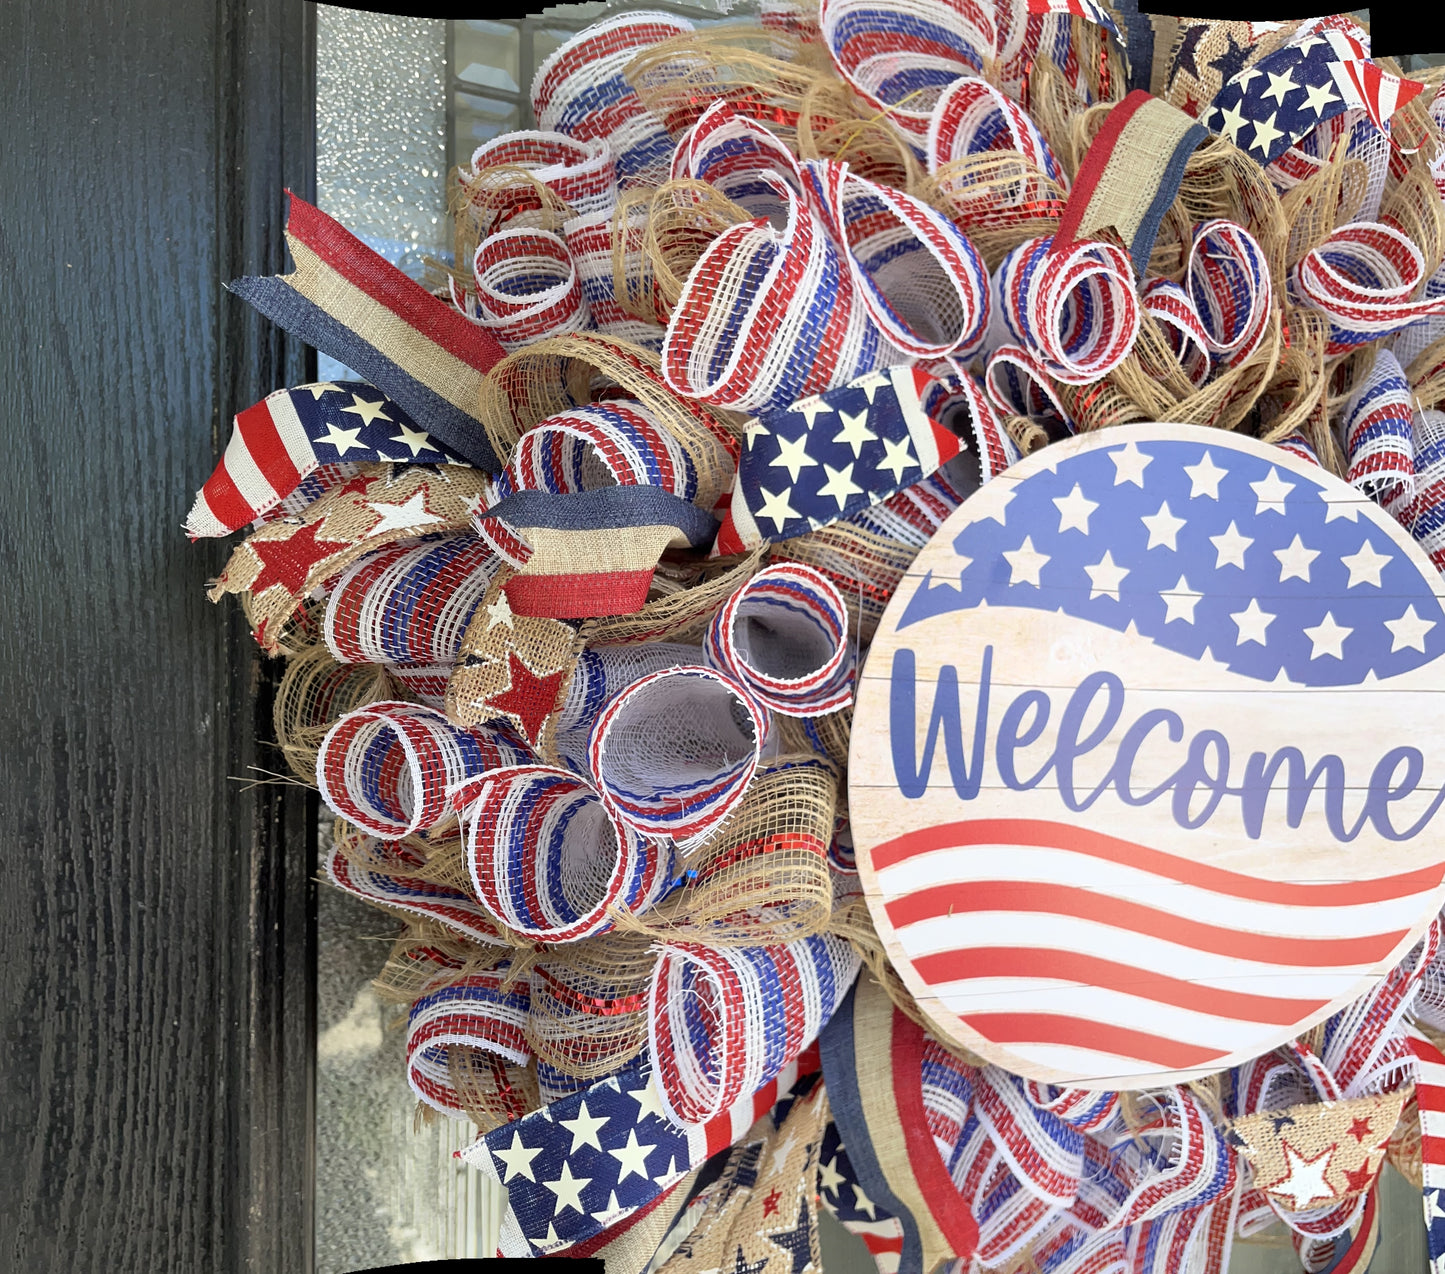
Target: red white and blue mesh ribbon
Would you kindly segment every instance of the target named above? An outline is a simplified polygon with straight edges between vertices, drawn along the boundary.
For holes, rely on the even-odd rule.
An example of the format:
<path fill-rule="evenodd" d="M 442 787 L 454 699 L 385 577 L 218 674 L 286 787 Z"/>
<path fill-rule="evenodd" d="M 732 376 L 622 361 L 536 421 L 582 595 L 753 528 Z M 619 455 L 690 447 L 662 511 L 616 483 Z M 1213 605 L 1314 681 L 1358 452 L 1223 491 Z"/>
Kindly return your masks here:
<path fill-rule="evenodd" d="M 968 75 L 953 82 L 941 93 L 931 115 L 927 137 L 927 160 L 930 173 L 936 174 L 943 165 L 968 156 L 1000 151 L 1018 153 L 1067 190 L 1068 179 L 1042 132 L 1019 104 L 984 79 Z"/>
<path fill-rule="evenodd" d="M 1342 429 L 1348 465 L 1346 480 L 1404 521 L 1414 497 L 1413 394 L 1403 371 L 1393 352 L 1382 350 L 1376 353 L 1372 368 L 1346 404 Z"/>
<path fill-rule="evenodd" d="M 578 272 L 566 242 L 558 235 L 542 229 L 510 228 L 484 238 L 475 251 L 472 264 L 473 281 L 469 296 L 468 316 L 495 335 L 504 349 L 511 353 L 543 338 L 588 329 L 593 326 Z"/>

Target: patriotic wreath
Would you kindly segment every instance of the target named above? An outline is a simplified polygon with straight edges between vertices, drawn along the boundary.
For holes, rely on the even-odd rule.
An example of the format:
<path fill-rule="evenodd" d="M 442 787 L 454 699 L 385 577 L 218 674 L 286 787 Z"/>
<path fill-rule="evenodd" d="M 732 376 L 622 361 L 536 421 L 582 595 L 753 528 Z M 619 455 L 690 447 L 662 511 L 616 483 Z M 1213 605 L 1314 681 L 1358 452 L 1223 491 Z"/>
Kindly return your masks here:
<path fill-rule="evenodd" d="M 603 1254 L 620 1268 L 803 1274 L 818 1265 L 818 1206 L 864 1237 L 883 1274 L 957 1270 L 1223 1271 L 1233 1238 L 1284 1225 L 1306 1270 L 1364 1270 L 1375 1247 L 1377 1178 L 1386 1158 L 1423 1189 L 1433 1268 L 1444 1269 L 1445 968 L 1438 925 L 1374 992 L 1283 1049 L 1195 1085 L 1104 1094 L 1030 1083 L 934 1039 L 884 955 L 856 885 L 843 784 L 857 665 L 904 570 L 961 499 L 1023 455 L 1071 433 L 1169 419 L 1247 432 L 1346 478 L 1445 564 L 1445 93 L 1369 56 L 1369 34 L 1345 16 L 1297 24 L 1164 21 L 1153 69 L 1131 65 L 1119 16 L 1091 0 L 767 0 L 760 26 L 700 30 L 664 12 L 606 16 L 549 57 L 530 88 L 539 128 L 488 141 L 454 177 L 455 267 L 429 291 L 401 274 L 322 212 L 292 197 L 287 232 L 295 272 L 231 285 L 262 313 L 366 379 L 283 388 L 244 412 L 185 524 L 192 538 L 247 531 L 211 593 L 239 595 L 261 647 L 286 659 L 274 724 L 290 766 L 337 815 L 329 880 L 406 922 L 377 985 L 407 1011 L 408 1078 L 425 1111 L 477 1124 L 467 1163 L 508 1187 L 503 1254 Z"/>

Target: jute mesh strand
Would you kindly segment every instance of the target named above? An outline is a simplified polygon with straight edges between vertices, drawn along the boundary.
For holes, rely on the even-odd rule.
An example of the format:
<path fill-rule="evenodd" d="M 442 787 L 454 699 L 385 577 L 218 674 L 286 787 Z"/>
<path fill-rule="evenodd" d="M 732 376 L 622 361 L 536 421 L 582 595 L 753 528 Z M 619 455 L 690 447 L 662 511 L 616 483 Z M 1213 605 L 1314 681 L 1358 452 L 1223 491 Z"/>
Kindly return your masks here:
<path fill-rule="evenodd" d="M 618 916 L 619 928 L 671 941 L 704 942 L 713 946 L 751 946 L 780 944 L 822 932 L 828 927 L 833 891 L 825 852 L 834 830 L 840 775 L 836 766 L 809 752 L 780 756 L 756 774 L 743 799 L 701 850 L 686 860 L 688 880 L 683 887 L 643 916 Z"/>
<path fill-rule="evenodd" d="M 394 689 L 384 667 L 370 664 L 339 664 L 322 643 L 303 649 L 290 660 L 274 701 L 273 722 L 277 741 L 292 772 L 308 783 L 315 783 L 318 751 L 328 729 L 340 716 L 366 704 L 394 697 Z"/>

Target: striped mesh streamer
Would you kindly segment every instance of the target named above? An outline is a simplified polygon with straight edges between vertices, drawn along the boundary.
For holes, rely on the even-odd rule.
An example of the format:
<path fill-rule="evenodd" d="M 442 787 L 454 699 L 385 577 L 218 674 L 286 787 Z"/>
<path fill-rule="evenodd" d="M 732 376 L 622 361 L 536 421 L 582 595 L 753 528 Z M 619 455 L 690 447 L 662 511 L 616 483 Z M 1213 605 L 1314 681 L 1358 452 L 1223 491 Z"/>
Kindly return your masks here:
<path fill-rule="evenodd" d="M 324 626 L 325 642 L 339 662 L 439 665 L 455 660 L 463 632 L 501 563 L 489 546 L 468 533 L 423 543 L 391 546 L 359 560 L 343 574 L 327 600 Z"/>
<path fill-rule="evenodd" d="M 643 405 L 631 399 L 617 399 L 567 410 L 543 420 L 522 435 L 506 467 L 493 484 L 490 504 L 495 505 L 518 491 L 533 490 L 561 494 L 618 486 L 656 486 L 689 501 L 698 496 L 698 474 L 692 458 L 669 431 L 661 428 Z M 505 524 L 495 518 L 474 520 L 473 527 L 482 540 L 515 566 L 525 565 L 531 551 Z"/>
<path fill-rule="evenodd" d="M 822 716 L 850 705 L 853 696 L 854 660 L 848 641 L 848 615 L 837 589 L 818 571 L 795 563 L 767 567 L 731 595 L 710 623 L 703 645 L 708 661 L 740 682 L 768 709 L 793 718 Z"/>
<path fill-rule="evenodd" d="M 1297 431 L 1277 441 L 1276 445 L 1285 451 L 1308 463 L 1321 467 L 1319 459 L 1314 447 L 1302 433 Z"/>
<path fill-rule="evenodd" d="M 577 140 L 557 132 L 527 130 L 502 134 L 476 148 L 471 159 L 472 172 L 458 174 L 462 183 L 493 167 L 520 167 L 558 196 L 578 216 L 609 212 L 617 201 L 616 171 L 610 147 L 604 139 Z M 531 185 L 518 184 L 514 204 L 504 210 L 498 221 L 504 224 L 518 214 L 541 206 Z"/>
<path fill-rule="evenodd" d="M 615 817 L 645 837 L 671 837 L 684 851 L 700 845 L 742 797 L 755 772 L 771 724 L 768 712 L 744 686 L 725 674 L 705 667 L 676 667 L 647 674 L 628 685 L 607 702 L 593 726 L 589 740 L 588 763 L 603 802 Z"/>
<path fill-rule="evenodd" d="M 1432 315 L 1412 323 L 1400 331 L 1393 341 L 1392 348 L 1397 359 L 1402 367 L 1408 369 L 1416 357 L 1445 336 L 1445 315 Z M 1440 267 L 1427 281 L 1421 295 L 1424 299 L 1434 299 L 1445 296 L 1445 267 Z"/>
<path fill-rule="evenodd" d="M 570 1075 L 546 1063 L 539 1058 L 536 1062 L 535 1069 L 541 1101 L 545 1105 L 571 1094 L 579 1092 L 593 1084 L 596 1080 L 580 1078 Z"/>
<path fill-rule="evenodd" d="M 1410 386 L 1394 354 L 1384 349 L 1376 353 L 1373 367 L 1349 399 L 1344 412 L 1343 433 L 1348 464 L 1346 480 L 1372 498 L 1400 521 L 1406 519 L 1414 495 L 1413 404 Z"/>
<path fill-rule="evenodd" d="M 1192 298 L 1177 284 L 1162 277 L 1147 280 L 1141 292 L 1142 307 L 1161 327 L 1185 376 L 1194 387 L 1201 388 L 1211 373 L 1210 337 Z"/>
<path fill-rule="evenodd" d="M 520 228 L 500 231 L 483 240 L 476 249 L 473 262 L 474 286 L 471 316 L 482 326 L 491 330 L 509 353 L 545 337 L 589 329 L 592 323 L 577 270 L 565 240 L 546 230 Z"/>
<path fill-rule="evenodd" d="M 781 223 L 786 213 L 786 204 L 775 186 L 762 179 L 762 172 L 774 173 L 801 194 L 802 185 L 798 162 L 790 150 L 765 126 L 741 114 L 727 101 L 717 101 L 704 112 L 680 142 L 672 160 L 671 174 L 674 179 L 688 178 L 705 181 L 753 215 Z"/>
<path fill-rule="evenodd" d="M 1053 1113 L 1035 1104 L 1025 1095 L 1022 1079 L 991 1065 L 982 1071 L 975 1092 L 974 1108 L 986 1132 L 1030 1193 L 1057 1207 L 1070 1207 L 1076 1198 L 1083 1170 L 1084 1134 Z"/>
<path fill-rule="evenodd" d="M 387 670 L 393 679 L 420 703 L 439 711 L 444 709 L 447 688 L 454 666 L 453 662 L 432 664 L 396 664 L 388 666 Z"/>
<path fill-rule="evenodd" d="M 641 346 L 655 353 L 660 353 L 666 328 L 660 323 L 639 318 L 622 306 L 617 299 L 613 253 L 614 215 L 608 212 L 571 219 L 564 223 L 563 229 L 592 319 L 598 330 Z M 645 218 L 634 216 L 627 222 L 627 255 L 640 253 Z M 634 209 L 638 213 L 645 213 L 645 209 Z"/>
<path fill-rule="evenodd" d="M 464 730 L 453 727 L 439 711 L 402 701 L 381 701 L 342 716 L 323 739 L 317 765 L 317 778 L 322 798 L 335 813 L 380 839 L 393 840 L 438 826 L 451 817 L 447 789 L 485 771 L 526 761 L 525 752 L 499 732 L 483 728 Z"/>
<path fill-rule="evenodd" d="M 295 488 L 277 503 L 260 514 L 251 524 L 254 528 L 285 517 L 291 517 L 301 513 L 328 491 L 343 484 L 359 472 L 361 467 L 358 463 L 341 462 L 320 465 L 302 478 Z"/>
<path fill-rule="evenodd" d="M 400 913 L 408 918 L 419 917 L 439 923 L 474 942 L 501 944 L 502 940 L 493 918 L 474 898 L 436 883 L 396 872 L 390 864 L 386 870 L 373 870 L 356 860 L 359 855 L 349 856 L 340 845 L 334 845 L 326 862 L 327 876 L 337 887 L 376 906 Z M 372 841 L 378 847 L 385 843 Z"/>
<path fill-rule="evenodd" d="M 1014 340 L 1039 358 L 1050 376 L 1066 384 L 1088 384 L 1108 374 L 1128 356 L 1138 333 L 1139 315 L 1132 264 L 1124 249 L 1102 241 L 1079 241 L 1055 253 L 1052 236 L 1042 236 L 1023 243 L 1006 255 L 994 277 L 995 301 Z"/>
<path fill-rule="evenodd" d="M 492 969 L 471 975 L 416 1000 L 410 1011 L 406 1043 L 408 1081 L 419 1099 L 449 1118 L 465 1118 L 467 1113 L 449 1074 L 447 1046 L 459 1045 L 493 1054 L 499 1059 L 519 1066 L 526 1065 L 531 1055 L 523 1033 L 530 1002 L 526 980 L 520 980 L 504 991 L 503 984 L 510 969 L 510 962 L 504 962 Z"/>
<path fill-rule="evenodd" d="M 934 174 L 944 165 L 967 156 L 1001 150 L 1017 152 L 1067 190 L 1067 177 L 1037 125 L 1019 105 L 984 79 L 968 76 L 952 82 L 934 104 L 927 136 L 927 161 L 929 173 Z"/>
<path fill-rule="evenodd" d="M 1187 288 L 1204 328 L 1209 349 L 1226 365 L 1236 365 L 1249 359 L 1263 341 L 1274 299 L 1270 271 L 1263 251 L 1258 242 L 1239 225 L 1219 218 L 1196 225 L 1186 271 Z"/>
<path fill-rule="evenodd" d="M 1423 317 L 1445 313 L 1445 297 L 1411 300 L 1424 279 L 1425 260 L 1419 247 L 1393 225 L 1382 223 L 1355 223 L 1337 228 L 1324 243 L 1307 254 L 1291 272 L 1291 282 L 1302 302 L 1325 313 L 1331 323 L 1326 355 L 1338 354 L 1397 330 Z"/>
<path fill-rule="evenodd" d="M 616 646 L 594 646 L 584 649 L 578 659 L 565 702 L 558 715 L 555 747 L 568 765 L 581 774 L 588 773 L 588 748 L 591 728 L 607 701 L 640 677 L 668 668 L 703 665 L 705 661 L 701 647 L 659 641 Z"/>
<path fill-rule="evenodd" d="M 894 360 L 869 317 L 850 270 L 821 217 L 778 174 L 762 172 L 759 179 L 773 188 L 786 208 L 781 228 L 759 220 L 727 228 L 706 248 L 692 270 L 671 316 L 662 352 L 664 378 L 673 391 L 717 406 L 754 413 L 768 408 L 785 409 L 798 400 L 848 382 Z"/>
<path fill-rule="evenodd" d="M 592 785 L 564 770 L 538 765 L 522 765 L 495 770 L 456 789 L 452 797 L 463 827 L 469 872 L 481 902 L 504 925 L 541 942 L 570 942 L 612 929 L 612 909 L 638 914 L 654 903 L 671 882 L 672 849 L 647 842 L 605 810 Z"/>
<path fill-rule="evenodd" d="M 999 31 L 997 60 L 990 74 L 1002 91 L 1018 100 L 1027 102 L 1030 76 L 1039 60 L 1052 62 L 1080 102 L 1087 103 L 1092 100 L 1086 69 L 1073 38 L 1073 24 L 1068 16 L 1055 12 L 1034 12 L 1026 0 L 1005 0 L 996 6 Z M 1097 49 L 1086 56 L 1098 57 Z"/>
<path fill-rule="evenodd" d="M 647 110 L 623 75 L 624 66 L 641 50 L 695 28 L 686 19 L 656 11 L 640 11 L 610 16 L 588 26 L 550 55 L 536 72 L 531 88 L 532 107 L 541 128 L 582 140 L 606 140 L 613 153 L 618 183 L 623 189 L 639 184 L 655 184 L 665 177 L 674 142 L 661 122 Z"/>
<path fill-rule="evenodd" d="M 1415 497 L 1410 509 L 1408 525 L 1413 535 L 1438 569 L 1445 573 L 1445 412 L 1429 409 L 1415 415 L 1413 432 Z"/>
<path fill-rule="evenodd" d="M 921 155 L 927 138 L 932 109 L 940 93 L 958 78 L 979 74 L 996 49 L 996 30 L 991 6 L 963 0 L 821 0 L 820 17 L 821 34 L 839 74 L 869 106 L 898 128 Z"/>
<path fill-rule="evenodd" d="M 670 1118 L 684 1125 L 703 1124 L 776 1076 L 814 1040 L 852 984 L 859 967 L 859 957 L 846 942 L 829 934 L 771 947 L 713 948 L 695 944 L 663 944 L 649 992 L 649 1051 L 661 1098 Z"/>
<path fill-rule="evenodd" d="M 815 206 L 823 212 L 835 241 L 841 244 L 856 287 L 870 317 L 891 344 L 909 356 L 929 359 L 952 353 L 967 362 L 981 345 L 989 320 L 989 292 L 987 272 L 975 248 L 951 220 L 917 199 L 849 173 L 846 165 L 820 159 L 802 165 Z"/>
<path fill-rule="evenodd" d="M 1072 427 L 1072 422 L 1064 405 L 1049 380 L 1049 369 L 1034 353 L 1018 345 L 1004 344 L 989 356 L 983 384 L 989 401 L 1003 414 L 1038 418 L 1052 418 Z"/>

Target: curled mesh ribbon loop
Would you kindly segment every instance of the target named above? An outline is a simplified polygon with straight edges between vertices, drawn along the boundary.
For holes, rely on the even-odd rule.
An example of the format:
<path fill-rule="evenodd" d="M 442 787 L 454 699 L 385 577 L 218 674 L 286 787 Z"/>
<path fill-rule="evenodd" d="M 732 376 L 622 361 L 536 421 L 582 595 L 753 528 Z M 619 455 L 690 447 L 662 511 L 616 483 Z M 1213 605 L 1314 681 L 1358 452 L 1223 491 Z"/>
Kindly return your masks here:
<path fill-rule="evenodd" d="M 453 726 L 438 711 L 402 701 L 381 701 L 344 715 L 322 741 L 317 768 L 317 781 L 323 799 L 335 813 L 382 840 L 394 840 L 439 826 L 451 816 L 446 790 L 472 776 L 526 760 L 522 750 L 499 733 L 481 728 L 463 730 Z"/>
<path fill-rule="evenodd" d="M 1158 278 L 1147 281 L 1141 293 L 1143 308 L 1161 327 L 1185 376 L 1195 388 L 1201 388 L 1211 373 L 1210 336 L 1192 299 L 1180 286 L 1166 279 Z"/>
<path fill-rule="evenodd" d="M 1090 384 L 1108 374 L 1130 354 L 1139 329 L 1139 312 L 1129 255 L 1116 245 L 1098 241 L 1079 241 L 1056 253 L 1052 248 L 1052 236 L 1042 236 L 1023 243 L 1005 257 L 994 277 L 995 302 L 1000 305 L 1005 323 L 1014 340 L 1040 357 L 1049 375 L 1066 384 Z"/>
<path fill-rule="evenodd" d="M 1228 221 L 1215 219 L 1196 226 L 1186 270 L 1187 287 L 1205 331 L 1210 350 L 1226 365 L 1236 365 L 1250 359 L 1263 341 L 1273 301 L 1273 287 L 1267 262 L 1260 244 L 1240 226 Z"/>
<path fill-rule="evenodd" d="M 481 241 L 474 255 L 473 317 L 484 327 L 492 330 L 505 350 L 510 353 L 542 338 L 591 328 L 592 324 L 575 264 L 564 240 L 549 231 L 523 228 L 501 231 Z"/>
<path fill-rule="evenodd" d="M 503 990 L 511 962 L 504 962 L 492 969 L 471 975 L 417 999 L 410 1010 L 406 1042 L 408 1082 L 419 1099 L 446 1117 L 459 1119 L 468 1116 L 450 1074 L 447 1047 L 457 1045 L 490 1053 L 512 1065 L 525 1066 L 532 1055 L 523 1034 L 530 1002 L 527 981 L 520 980 Z"/>
<path fill-rule="evenodd" d="M 390 547 L 359 560 L 344 573 L 326 603 L 324 639 L 333 656 L 342 663 L 445 664 L 455 659 L 464 630 L 501 563 L 488 546 L 468 533 L 427 543 Z"/>
<path fill-rule="evenodd" d="M 930 174 L 936 174 L 944 165 L 967 156 L 1001 150 L 1017 152 L 1067 191 L 1067 177 L 1038 126 L 1020 106 L 984 79 L 968 76 L 951 83 L 935 102 L 927 133 L 927 163 Z"/>
<path fill-rule="evenodd" d="M 884 115 L 922 154 L 934 105 L 941 91 L 960 77 L 977 75 L 994 55 L 997 37 L 992 10 L 971 0 L 870 0 L 823 0 L 820 9 L 821 34 L 839 74 L 874 111 Z"/>
<path fill-rule="evenodd" d="M 612 149 L 619 187 L 625 189 L 638 184 L 654 184 L 664 177 L 674 142 L 660 120 L 645 108 L 622 71 L 639 51 L 673 37 L 695 30 L 691 21 L 658 11 L 640 11 L 607 17 L 587 27 L 548 56 L 536 72 L 530 91 L 534 113 L 541 128 L 582 140 L 605 139 Z"/>
<path fill-rule="evenodd" d="M 860 959 L 847 943 L 831 934 L 806 938 L 782 946 L 715 948 L 694 944 L 663 944 L 649 992 L 649 1047 L 654 1075 L 664 1107 L 675 1122 L 686 1125 L 705 1123 L 772 1079 L 814 1041 L 855 979 Z"/>
<path fill-rule="evenodd" d="M 1410 386 L 1394 354 L 1384 350 L 1377 352 L 1373 366 L 1345 406 L 1343 432 L 1348 463 L 1347 481 L 1377 502 L 1400 521 L 1406 520 L 1414 494 L 1413 402 Z"/>
<path fill-rule="evenodd" d="M 1071 420 L 1060 398 L 1048 380 L 1049 373 L 1043 362 L 1028 350 L 1016 345 L 1003 345 L 993 352 L 986 366 L 984 386 L 989 401 L 1006 416 L 1051 417 L 1071 425 Z"/>
<path fill-rule="evenodd" d="M 709 625 L 703 646 L 709 662 L 744 684 L 765 707 L 793 718 L 821 716 L 848 706 L 852 702 L 854 661 L 847 639 L 848 615 L 839 592 L 822 574 L 804 565 L 789 564 L 767 567 L 730 596 Z"/>
<path fill-rule="evenodd" d="M 1408 514 L 1408 528 L 1439 570 L 1445 571 L 1445 412 L 1429 409 L 1417 414 L 1414 423 L 1413 439 L 1414 449 L 1415 496 Z"/>
<path fill-rule="evenodd" d="M 610 211 L 617 202 L 616 170 L 610 146 L 602 139 L 578 140 L 557 132 L 526 130 L 503 134 L 477 147 L 471 158 L 472 173 L 459 173 L 459 181 L 463 186 L 488 169 L 501 166 L 520 167 L 558 196 L 578 217 Z M 541 206 L 532 187 L 520 183 L 497 220 L 503 225 L 513 217 Z"/>
<path fill-rule="evenodd" d="M 637 344 L 655 353 L 660 352 L 665 329 L 660 323 L 640 318 L 622 306 L 617 297 L 613 252 L 613 236 L 617 229 L 612 211 L 570 219 L 564 223 L 563 230 L 591 316 L 599 331 Z M 629 217 L 622 230 L 629 253 L 640 252 L 644 225 L 641 217 Z"/>
<path fill-rule="evenodd" d="M 614 816 L 645 837 L 672 837 L 685 850 L 700 844 L 742 797 L 755 772 L 770 725 L 769 713 L 744 686 L 725 674 L 703 667 L 675 667 L 644 675 L 608 701 L 593 726 L 589 741 L 588 764 L 604 804 Z"/>
<path fill-rule="evenodd" d="M 754 215 L 781 225 L 788 207 L 775 185 L 763 179 L 763 173 L 771 173 L 801 195 L 803 187 L 798 161 L 783 143 L 763 125 L 741 114 L 727 101 L 717 101 L 705 111 L 680 142 L 672 160 L 673 179 L 689 178 L 707 182 L 732 201 Z"/>
<path fill-rule="evenodd" d="M 823 211 L 835 240 L 842 245 L 857 290 L 870 317 L 892 345 L 911 357 L 935 358 L 949 353 L 967 361 L 981 346 L 989 321 L 989 279 L 979 253 L 953 222 L 917 199 L 849 173 L 846 165 L 824 160 L 802 165 L 815 205 Z"/>
<path fill-rule="evenodd" d="M 590 783 L 566 771 L 539 765 L 521 765 L 492 771 L 453 790 L 452 801 L 462 824 L 469 872 L 481 902 L 503 925 L 538 941 L 562 944 L 611 930 L 613 909 L 639 914 L 656 901 L 671 882 L 672 848 L 649 843 L 606 810 Z"/>
<path fill-rule="evenodd" d="M 662 353 L 664 378 L 675 392 L 721 407 L 750 412 L 788 408 L 793 402 L 852 380 L 894 360 L 869 317 L 849 269 L 822 218 L 777 174 L 763 171 L 757 178 L 776 192 L 786 209 L 780 228 L 762 219 L 727 228 L 707 247 L 691 271 L 668 326 Z"/>
<path fill-rule="evenodd" d="M 1291 281 L 1305 303 L 1325 313 L 1331 322 L 1326 355 L 1340 354 L 1427 316 L 1445 313 L 1445 297 L 1411 300 L 1424 278 L 1425 264 L 1421 249 L 1395 226 L 1383 223 L 1354 223 L 1336 229 L 1324 243 L 1306 255 L 1292 271 Z"/>

